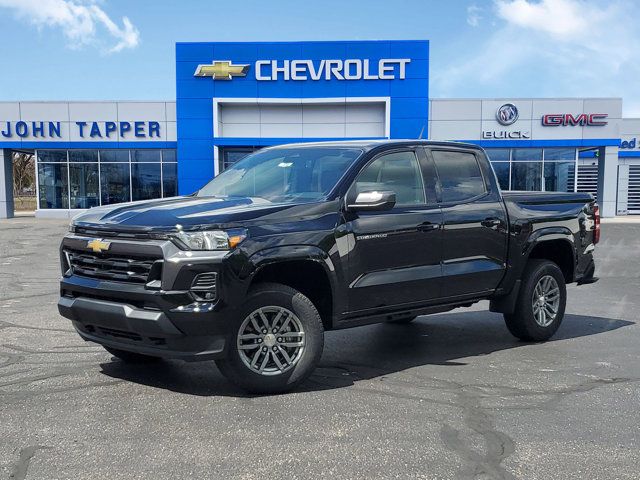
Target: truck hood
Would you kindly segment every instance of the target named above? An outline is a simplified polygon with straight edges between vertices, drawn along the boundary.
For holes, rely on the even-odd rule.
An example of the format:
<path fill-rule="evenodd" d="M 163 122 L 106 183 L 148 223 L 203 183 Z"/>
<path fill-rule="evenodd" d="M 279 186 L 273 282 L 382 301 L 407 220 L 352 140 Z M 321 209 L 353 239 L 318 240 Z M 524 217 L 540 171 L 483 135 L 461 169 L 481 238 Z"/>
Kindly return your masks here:
<path fill-rule="evenodd" d="M 225 228 L 253 223 L 260 223 L 291 218 L 300 208 L 300 204 L 276 204 L 256 197 L 202 197 L 189 196 L 136 202 L 89 209 L 73 218 L 73 224 L 77 226 L 123 231 L 175 231 L 179 226 L 186 230 L 203 226 L 217 228 Z"/>

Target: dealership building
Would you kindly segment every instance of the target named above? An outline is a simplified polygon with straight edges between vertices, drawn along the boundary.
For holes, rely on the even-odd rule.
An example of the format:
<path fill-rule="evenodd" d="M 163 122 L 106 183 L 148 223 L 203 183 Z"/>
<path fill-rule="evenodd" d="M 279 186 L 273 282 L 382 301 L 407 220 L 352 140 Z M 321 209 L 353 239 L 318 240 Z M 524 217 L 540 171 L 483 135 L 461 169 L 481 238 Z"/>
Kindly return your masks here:
<path fill-rule="evenodd" d="M 14 151 L 36 154 L 37 217 L 68 217 L 83 209 L 117 203 L 190 194 L 226 168 L 253 151 L 266 146 L 292 142 L 349 139 L 417 138 L 471 142 L 486 148 L 503 190 L 588 191 L 596 195 L 604 216 L 640 214 L 640 119 L 622 119 L 622 98 L 537 98 L 429 99 L 429 41 L 344 41 L 336 42 L 216 43 L 177 43 L 176 48 L 176 101 L 24 102 L 0 102 L 0 218 L 13 216 L 11 159 Z"/>

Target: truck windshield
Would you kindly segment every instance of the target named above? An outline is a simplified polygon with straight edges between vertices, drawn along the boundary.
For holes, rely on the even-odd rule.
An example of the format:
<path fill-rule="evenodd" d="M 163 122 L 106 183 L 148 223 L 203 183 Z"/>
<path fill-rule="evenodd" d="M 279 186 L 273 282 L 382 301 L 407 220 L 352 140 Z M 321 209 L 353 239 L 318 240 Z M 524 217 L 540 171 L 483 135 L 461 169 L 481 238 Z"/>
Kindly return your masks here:
<path fill-rule="evenodd" d="M 213 179 L 198 192 L 197 196 L 255 197 L 274 203 L 292 203 L 316 201 L 326 196 L 333 188 L 352 163 L 362 154 L 362 150 L 356 148 L 340 147 L 293 147 L 287 148 L 266 149 L 249 155 Z"/>

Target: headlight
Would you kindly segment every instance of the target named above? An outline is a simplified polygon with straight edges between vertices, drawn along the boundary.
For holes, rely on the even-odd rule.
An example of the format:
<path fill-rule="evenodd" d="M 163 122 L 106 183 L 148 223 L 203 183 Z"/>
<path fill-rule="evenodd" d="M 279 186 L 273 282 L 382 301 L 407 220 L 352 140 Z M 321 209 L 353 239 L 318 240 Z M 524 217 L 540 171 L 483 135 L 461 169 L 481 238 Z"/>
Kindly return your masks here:
<path fill-rule="evenodd" d="M 209 231 L 179 231 L 171 235 L 173 239 L 177 240 L 181 247 L 190 250 L 231 250 L 241 243 L 246 237 L 246 231 L 242 230 L 225 231 L 219 230 L 213 230 Z"/>

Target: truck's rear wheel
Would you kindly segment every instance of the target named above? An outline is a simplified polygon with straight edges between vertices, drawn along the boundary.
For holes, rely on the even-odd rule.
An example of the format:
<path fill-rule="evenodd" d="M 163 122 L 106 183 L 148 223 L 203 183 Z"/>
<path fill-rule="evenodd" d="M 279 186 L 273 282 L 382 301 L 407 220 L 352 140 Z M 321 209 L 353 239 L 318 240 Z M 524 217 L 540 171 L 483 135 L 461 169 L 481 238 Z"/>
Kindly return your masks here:
<path fill-rule="evenodd" d="M 566 287 L 563 274 L 556 264 L 548 260 L 532 259 L 528 263 L 523 274 L 522 284 L 513 314 L 505 314 L 504 316 L 507 327 L 514 336 L 525 341 L 545 341 L 555 334 L 563 319 L 566 305 Z"/>
<path fill-rule="evenodd" d="M 285 285 L 271 283 L 260 285 L 251 291 L 243 309 L 234 322 L 228 342 L 228 350 L 227 357 L 216 362 L 223 375 L 233 383 L 250 392 L 257 393 L 275 393 L 287 391 L 302 383 L 313 371 L 319 362 L 323 350 L 324 332 L 321 319 L 316 308 L 308 298 L 296 290 Z"/>
<path fill-rule="evenodd" d="M 156 362 L 161 360 L 161 358 L 122 350 L 110 347 L 104 346 L 102 347 L 110 353 L 110 354 L 119 359 L 125 363 L 135 364 Z"/>

